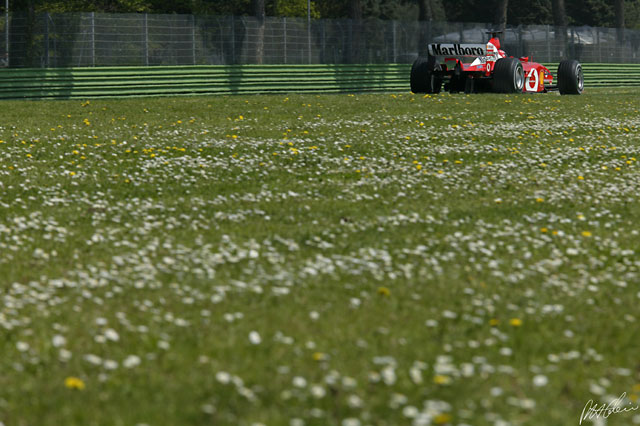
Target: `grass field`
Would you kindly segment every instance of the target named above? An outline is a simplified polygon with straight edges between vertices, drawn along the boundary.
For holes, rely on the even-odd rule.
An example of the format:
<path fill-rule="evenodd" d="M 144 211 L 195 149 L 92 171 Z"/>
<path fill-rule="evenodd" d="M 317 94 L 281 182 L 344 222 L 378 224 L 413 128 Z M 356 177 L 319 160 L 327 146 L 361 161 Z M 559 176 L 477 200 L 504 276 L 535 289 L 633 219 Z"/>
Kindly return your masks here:
<path fill-rule="evenodd" d="M 308 95 L 2 103 L 0 135 L 0 329 L 0 421 L 5 425 L 345 425 L 577 425 L 586 402 L 606 403 L 626 393 L 622 408 L 636 407 L 640 393 L 640 259 L 638 255 L 640 223 L 640 91 L 588 91 L 580 97 L 509 95 Z M 608 425 L 640 424 L 640 411 L 609 413 Z"/>

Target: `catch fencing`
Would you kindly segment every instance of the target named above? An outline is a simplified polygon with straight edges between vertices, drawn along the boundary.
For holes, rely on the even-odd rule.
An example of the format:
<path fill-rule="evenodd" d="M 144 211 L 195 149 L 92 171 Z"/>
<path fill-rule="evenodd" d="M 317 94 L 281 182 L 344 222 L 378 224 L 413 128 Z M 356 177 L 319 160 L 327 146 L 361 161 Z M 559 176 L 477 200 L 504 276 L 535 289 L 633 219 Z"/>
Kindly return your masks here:
<path fill-rule="evenodd" d="M 0 65 L 11 67 L 65 68 L 72 67 L 209 65 L 278 64 L 408 64 L 425 51 L 427 42 L 486 43 L 489 24 L 437 22 L 362 20 L 335 20 L 271 17 L 261 20 L 251 17 L 138 14 L 107 14 L 95 13 L 30 15 L 15 13 L 0 19 Z M 557 27 L 543 26 L 508 27 L 502 38 L 503 48 L 512 56 L 529 56 L 539 62 L 556 62 L 565 58 L 574 58 L 584 62 L 611 63 L 640 63 L 640 30 L 583 27 Z"/>

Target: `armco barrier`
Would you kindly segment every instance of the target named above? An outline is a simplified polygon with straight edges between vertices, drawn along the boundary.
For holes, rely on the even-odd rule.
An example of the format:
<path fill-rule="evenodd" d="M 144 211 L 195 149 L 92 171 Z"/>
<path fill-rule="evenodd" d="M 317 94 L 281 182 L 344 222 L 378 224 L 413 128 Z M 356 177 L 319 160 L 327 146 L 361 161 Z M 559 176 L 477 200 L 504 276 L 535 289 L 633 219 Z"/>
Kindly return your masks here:
<path fill-rule="evenodd" d="M 0 99 L 77 98 L 139 96 L 276 93 L 297 92 L 356 92 L 408 90 L 408 81 L 409 66 L 405 64 L 379 65 L 261 65 L 149 67 L 81 68 L 59 69 L 6 69 L 0 71 Z"/>
<path fill-rule="evenodd" d="M 193 95 L 313 92 L 317 93 L 342 92 L 409 91 L 410 64 L 385 64 L 380 65 L 260 65 L 214 66 L 79 68 L 57 69 L 0 69 L 0 99 L 92 98 L 103 97 Z M 609 64 L 584 64 L 585 88 L 640 86 L 640 64 L 613 65 Z M 558 65 L 549 65 L 554 75 Z"/>

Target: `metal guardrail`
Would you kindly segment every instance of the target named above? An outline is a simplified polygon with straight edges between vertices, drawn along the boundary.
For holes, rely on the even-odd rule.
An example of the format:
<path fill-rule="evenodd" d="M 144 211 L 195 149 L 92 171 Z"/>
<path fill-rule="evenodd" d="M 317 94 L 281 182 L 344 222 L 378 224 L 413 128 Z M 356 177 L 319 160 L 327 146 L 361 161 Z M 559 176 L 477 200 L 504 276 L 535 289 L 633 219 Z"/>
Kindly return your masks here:
<path fill-rule="evenodd" d="M 409 92 L 410 64 L 369 64 L 364 65 L 251 65 L 213 66 L 131 67 L 79 68 L 57 69 L 0 69 L 0 99 L 60 99 L 143 96 L 251 94 L 266 93 L 395 92 Z M 640 64 L 583 64 L 586 90 L 597 87 L 621 87 L 640 86 Z M 554 75 L 558 64 L 548 64 Z"/>
<path fill-rule="evenodd" d="M 640 64 L 625 64 L 621 65 L 611 64 L 583 64 L 585 80 L 585 88 L 594 87 L 629 87 L 640 86 Z"/>
<path fill-rule="evenodd" d="M 280 93 L 295 92 L 356 92 L 408 90 L 408 80 L 409 66 L 404 64 L 385 64 L 381 65 L 260 65 L 149 67 L 125 67 L 46 69 L 6 69 L 0 71 L 0 99 L 75 98 L 145 96 L 234 94 Z"/>
<path fill-rule="evenodd" d="M 585 83 L 585 89 L 603 87 L 601 88 L 612 87 L 640 87 L 640 64 L 608 64 L 588 63 L 583 65 L 582 63 Z M 556 77 L 558 64 L 545 64 L 545 65 L 552 73 Z"/>

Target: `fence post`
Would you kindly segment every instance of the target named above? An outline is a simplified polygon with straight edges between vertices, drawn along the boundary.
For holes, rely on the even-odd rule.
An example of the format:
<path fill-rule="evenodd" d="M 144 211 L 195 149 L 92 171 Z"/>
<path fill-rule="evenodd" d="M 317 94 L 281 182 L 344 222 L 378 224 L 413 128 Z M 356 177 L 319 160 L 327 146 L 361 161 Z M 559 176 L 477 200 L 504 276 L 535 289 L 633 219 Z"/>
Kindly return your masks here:
<path fill-rule="evenodd" d="M 235 17 L 232 16 L 230 19 L 231 19 L 231 30 L 232 50 L 232 64 L 236 64 L 236 57 L 235 36 Z"/>
<path fill-rule="evenodd" d="M 348 63 L 356 63 L 358 62 L 353 59 L 355 50 L 353 40 L 353 19 L 349 19 L 348 22 L 349 26 L 348 31 L 348 39 L 349 47 L 348 45 L 349 50 L 348 57 Z"/>
<path fill-rule="evenodd" d="M 92 67 L 95 67 L 96 63 L 96 56 L 95 35 L 95 12 L 91 12 L 91 47 Z"/>
<path fill-rule="evenodd" d="M 596 32 L 596 40 L 598 51 L 598 62 L 602 62 L 601 53 L 600 34 L 599 28 L 597 27 L 595 28 Z"/>
<path fill-rule="evenodd" d="M 10 67 L 10 58 L 9 54 L 10 48 L 10 34 L 9 27 L 10 23 L 9 6 L 9 0 L 5 0 L 5 46 L 6 52 L 5 50 L 6 67 Z"/>
<path fill-rule="evenodd" d="M 396 35 L 397 29 L 397 21 L 393 20 L 392 23 L 392 51 L 393 59 L 392 63 L 396 63 L 397 61 L 397 38 L 396 40 L 397 34 Z"/>
<path fill-rule="evenodd" d="M 226 51 L 225 46 L 225 39 L 223 36 L 224 33 L 223 26 L 217 18 L 214 18 L 217 23 L 218 23 L 218 27 L 220 30 L 220 38 L 219 36 L 220 44 L 221 60 L 223 65 L 229 65 L 227 59 Z M 208 36 L 203 39 L 208 40 Z"/>
<path fill-rule="evenodd" d="M 523 35 L 523 30 L 521 25 L 519 25 L 518 28 L 518 39 L 519 49 L 520 51 L 518 56 L 522 57 L 523 56 L 525 55 L 525 49 Z"/>
<path fill-rule="evenodd" d="M 550 36 L 550 26 L 548 25 L 546 25 L 546 34 L 547 54 L 547 61 L 549 62 L 553 61 L 551 59 L 551 55 Z"/>
<path fill-rule="evenodd" d="M 45 20 L 45 24 L 44 45 L 44 52 L 45 58 L 44 64 L 46 68 L 49 68 L 50 63 L 49 62 L 49 13 L 45 12 L 44 18 Z"/>
<path fill-rule="evenodd" d="M 149 66 L 149 58 L 148 35 L 148 14 L 144 12 L 143 17 L 143 46 L 144 62 L 145 66 Z"/>
<path fill-rule="evenodd" d="M 575 49 L 575 38 L 574 29 L 572 26 L 571 31 L 571 49 L 569 50 L 572 58 L 576 56 Z"/>
<path fill-rule="evenodd" d="M 310 64 L 312 63 L 312 59 L 311 44 L 312 46 L 311 39 L 311 27 L 310 6 L 310 2 L 308 2 L 308 9 L 307 30 L 307 38 L 308 58 L 308 63 Z"/>
<path fill-rule="evenodd" d="M 322 31 L 322 54 L 321 58 L 319 62 L 324 64 L 325 63 L 326 63 L 326 35 L 326 27 L 325 29 L 326 24 L 326 20 L 323 20 L 321 25 Z"/>
<path fill-rule="evenodd" d="M 191 27 L 192 33 L 191 32 L 192 52 L 192 64 L 196 66 L 196 33 L 195 20 L 195 16 L 191 15 L 190 19 L 191 23 Z"/>

